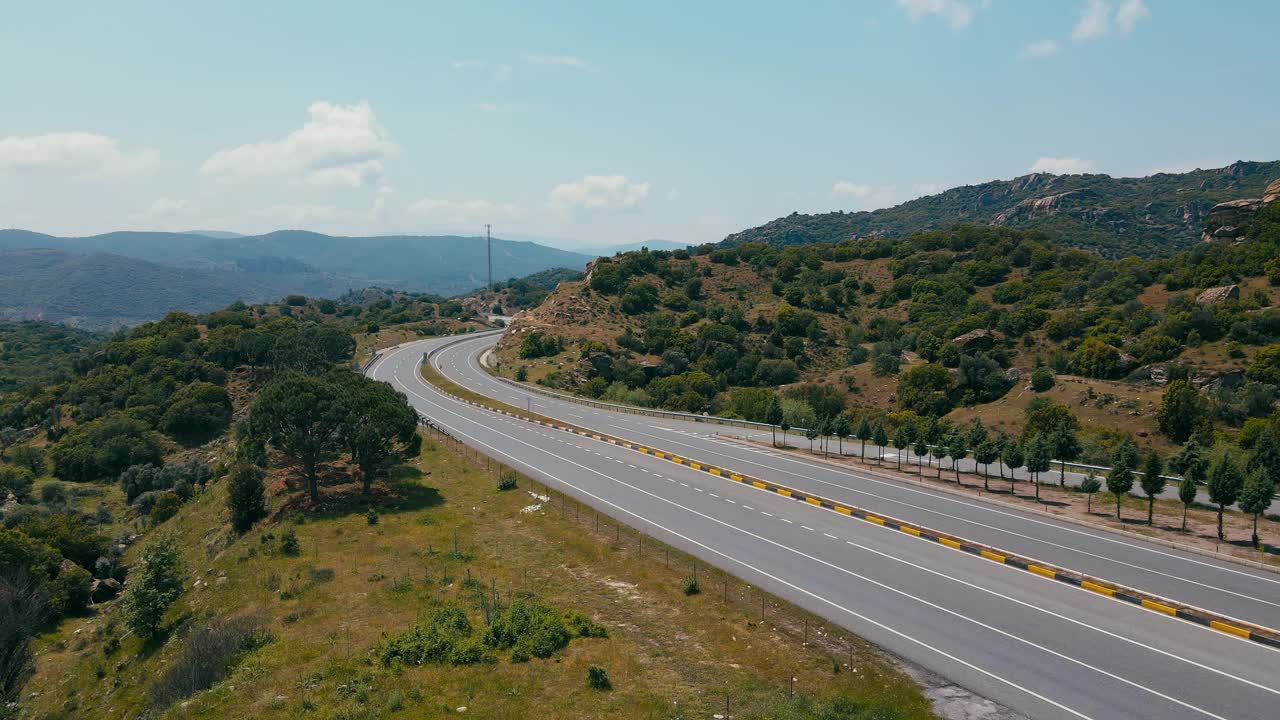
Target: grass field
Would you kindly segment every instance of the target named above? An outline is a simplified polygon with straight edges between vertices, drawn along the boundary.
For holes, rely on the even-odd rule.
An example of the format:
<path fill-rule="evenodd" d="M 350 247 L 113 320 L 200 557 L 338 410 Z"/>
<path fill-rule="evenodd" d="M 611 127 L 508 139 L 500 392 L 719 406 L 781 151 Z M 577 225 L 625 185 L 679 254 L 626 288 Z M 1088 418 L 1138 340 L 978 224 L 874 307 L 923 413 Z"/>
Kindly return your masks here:
<path fill-rule="evenodd" d="M 460 715 L 488 718 L 709 718 L 729 700 L 733 717 L 828 717 L 925 718 L 932 714 L 919 686 L 878 650 L 708 568 L 624 527 L 583 508 L 520 477 L 516 490 L 496 490 L 496 469 L 464 459 L 437 436 L 424 443 L 423 454 L 380 487 L 378 523 L 368 523 L 365 502 L 349 502 L 344 509 L 260 527 L 237 539 L 226 527 L 223 483 L 216 483 L 149 535 L 175 534 L 186 562 L 186 591 L 167 617 L 168 635 L 148 645 L 122 634 L 121 608 L 107 604 L 86 617 L 73 618 L 38 639 L 38 674 L 26 688 L 31 717 L 334 718 L 428 718 Z M 481 595 L 505 604 L 528 597 L 590 617 L 608 629 L 608 638 L 576 638 L 549 659 L 513 664 L 502 651 L 493 665 L 383 667 L 372 652 L 386 636 L 396 634 L 442 603 L 458 603 L 483 628 Z M 148 697 L 161 677 L 176 665 L 190 635 L 212 618 L 252 617 L 271 639 L 238 655 L 226 679 L 169 707 L 157 707 Z M 586 669 L 593 664 L 607 671 L 613 690 L 590 689 Z M 298 537 L 297 555 L 283 553 L 280 538 L 290 529 Z M 696 571 L 703 592 L 686 596 L 682 584 Z"/>

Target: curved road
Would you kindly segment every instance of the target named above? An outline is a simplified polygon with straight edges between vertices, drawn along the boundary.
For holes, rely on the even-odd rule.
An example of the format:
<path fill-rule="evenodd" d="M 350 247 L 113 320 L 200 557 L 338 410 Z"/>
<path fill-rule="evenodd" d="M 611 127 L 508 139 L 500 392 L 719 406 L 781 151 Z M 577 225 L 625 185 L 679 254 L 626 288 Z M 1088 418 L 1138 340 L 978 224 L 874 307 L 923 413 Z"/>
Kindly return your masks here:
<path fill-rule="evenodd" d="M 963 553 L 612 445 L 485 411 L 446 397 L 423 381 L 417 368 L 427 350 L 444 347 L 432 357 L 437 369 L 455 382 L 508 404 L 531 407 L 539 413 L 784 484 L 1270 627 L 1280 627 L 1280 576 L 934 491 L 867 471 L 837 468 L 711 436 L 704 425 L 600 410 L 532 394 L 493 379 L 479 365 L 478 358 L 498 337 L 485 334 L 458 342 L 458 338 L 427 339 L 388 351 L 368 370 L 371 377 L 391 383 L 420 411 L 470 445 L 629 524 L 831 620 L 905 658 L 1034 718 L 1216 718 L 1240 720 L 1276 717 L 1280 702 L 1280 652 Z"/>

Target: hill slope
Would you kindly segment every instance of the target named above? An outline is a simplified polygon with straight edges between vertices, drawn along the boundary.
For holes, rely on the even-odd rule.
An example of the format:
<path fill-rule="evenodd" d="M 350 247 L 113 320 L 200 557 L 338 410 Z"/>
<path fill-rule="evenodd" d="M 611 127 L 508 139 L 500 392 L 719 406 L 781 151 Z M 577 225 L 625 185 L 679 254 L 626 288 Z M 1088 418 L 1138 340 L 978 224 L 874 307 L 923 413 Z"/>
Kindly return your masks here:
<path fill-rule="evenodd" d="M 100 253 L 81 254 L 45 249 L 0 251 L 0 318 L 47 320 L 89 329 L 104 329 L 160 317 L 170 310 L 204 312 L 223 307 L 237 299 L 253 302 L 274 299 L 288 292 L 285 287 L 309 288 L 314 294 L 338 294 L 339 285 L 316 274 L 272 275 L 256 273 L 234 273 L 170 267 L 132 258 Z"/>
<path fill-rule="evenodd" d="M 1100 174 L 1078 175 L 1031 174 L 1017 178 L 963 186 L 881 210 L 851 213 L 793 214 L 729 236 L 721 244 L 732 246 L 755 242 L 783 245 L 839 241 L 853 237 L 902 237 L 918 231 L 944 229 L 958 223 L 974 223 L 1043 231 L 1049 239 L 1071 246 L 1092 249 L 1110 258 L 1133 254 L 1145 257 L 1167 255 L 1196 245 L 1210 209 L 1217 203 L 1242 198 L 1261 198 L 1264 187 L 1280 175 L 1280 162 L 1240 162 L 1219 169 L 1199 170 L 1179 174 L 1161 173 L 1141 178 L 1116 178 Z"/>

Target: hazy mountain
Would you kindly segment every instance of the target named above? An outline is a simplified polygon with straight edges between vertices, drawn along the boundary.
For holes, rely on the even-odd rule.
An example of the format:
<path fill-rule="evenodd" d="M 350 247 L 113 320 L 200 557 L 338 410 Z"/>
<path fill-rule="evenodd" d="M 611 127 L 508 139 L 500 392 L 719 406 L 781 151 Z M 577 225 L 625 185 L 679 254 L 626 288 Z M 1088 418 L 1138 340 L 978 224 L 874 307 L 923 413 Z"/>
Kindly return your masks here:
<path fill-rule="evenodd" d="M 228 231 L 208 230 L 189 230 L 182 233 L 187 234 L 199 235 L 217 239 L 227 239 L 244 237 L 243 234 Z"/>
<path fill-rule="evenodd" d="M 98 253 L 82 254 L 50 249 L 0 251 L 0 319 L 34 319 L 65 323 L 89 329 L 105 329 L 157 318 L 170 310 L 205 312 L 223 307 L 235 300 L 258 301 L 279 298 L 277 290 L 248 273 L 223 273 L 170 267 L 122 256 Z"/>
<path fill-rule="evenodd" d="M 284 275 L 328 274 L 340 278 L 342 289 L 375 285 L 447 295 L 465 292 L 484 284 L 487 280 L 485 239 L 481 237 L 419 236 L 344 237 L 301 231 L 280 231 L 264 235 L 215 238 L 193 233 L 117 232 L 78 238 L 62 238 L 21 230 L 0 230 L 0 251 L 33 248 L 47 248 L 80 253 L 109 253 L 182 268 Z M 524 276 L 553 267 L 582 268 L 593 256 L 550 248 L 528 242 L 515 242 L 494 238 L 492 246 L 493 276 L 495 281 Z M 303 292 L 299 287 L 288 292 Z"/>
<path fill-rule="evenodd" d="M 1076 175 L 1032 174 L 1016 178 L 954 188 L 893 207 L 869 212 L 837 212 L 807 215 L 796 213 L 729 236 L 722 243 L 731 246 L 753 241 L 781 245 L 839 241 L 852 237 L 904 237 L 916 231 L 943 229 L 958 223 L 976 223 L 1039 230 L 1056 242 L 1095 250 L 1110 257 L 1134 254 L 1145 256 L 1167 255 L 1196 245 L 1211 207 L 1218 203 L 1243 198 L 1260 198 L 1268 183 L 1280 176 L 1280 162 L 1238 162 L 1224 168 L 1177 173 L 1162 173 L 1140 178 L 1116 178 L 1100 174 Z"/>

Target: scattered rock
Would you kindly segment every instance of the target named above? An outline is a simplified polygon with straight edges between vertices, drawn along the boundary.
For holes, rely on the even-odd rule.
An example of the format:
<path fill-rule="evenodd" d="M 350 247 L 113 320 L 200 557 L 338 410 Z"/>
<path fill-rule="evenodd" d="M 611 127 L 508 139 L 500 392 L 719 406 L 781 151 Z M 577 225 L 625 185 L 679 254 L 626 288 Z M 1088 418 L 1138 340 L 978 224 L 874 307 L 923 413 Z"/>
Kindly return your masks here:
<path fill-rule="evenodd" d="M 90 596 L 93 603 L 98 603 L 108 601 L 116 597 L 120 592 L 122 588 L 121 583 L 113 578 L 106 578 L 94 580 L 91 586 Z"/>

